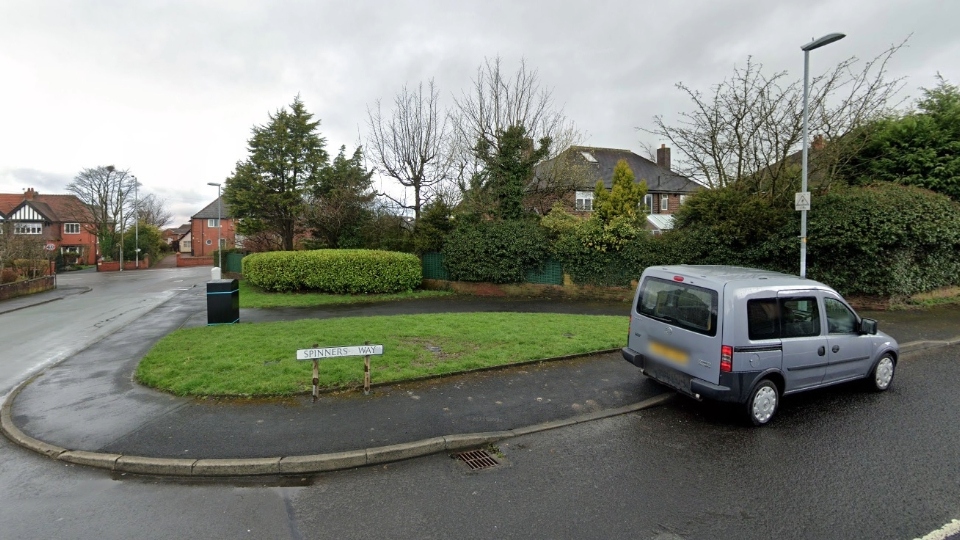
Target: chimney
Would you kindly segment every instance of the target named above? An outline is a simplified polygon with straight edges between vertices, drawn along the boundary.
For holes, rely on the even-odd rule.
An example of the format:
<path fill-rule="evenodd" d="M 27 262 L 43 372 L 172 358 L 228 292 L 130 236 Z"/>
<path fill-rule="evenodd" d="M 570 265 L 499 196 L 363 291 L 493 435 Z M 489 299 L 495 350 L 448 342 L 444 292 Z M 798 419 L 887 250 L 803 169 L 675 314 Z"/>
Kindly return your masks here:
<path fill-rule="evenodd" d="M 811 148 L 818 151 L 823 149 L 825 145 L 824 138 L 822 134 L 815 135 L 812 143 Z"/>
<path fill-rule="evenodd" d="M 661 147 L 657 149 L 657 165 L 669 172 L 671 164 L 670 152 L 670 148 L 666 147 L 665 144 L 661 144 Z"/>
<path fill-rule="evenodd" d="M 32 187 L 27 189 L 24 193 L 24 200 L 30 201 L 34 200 L 37 194 L 37 193 Z"/>

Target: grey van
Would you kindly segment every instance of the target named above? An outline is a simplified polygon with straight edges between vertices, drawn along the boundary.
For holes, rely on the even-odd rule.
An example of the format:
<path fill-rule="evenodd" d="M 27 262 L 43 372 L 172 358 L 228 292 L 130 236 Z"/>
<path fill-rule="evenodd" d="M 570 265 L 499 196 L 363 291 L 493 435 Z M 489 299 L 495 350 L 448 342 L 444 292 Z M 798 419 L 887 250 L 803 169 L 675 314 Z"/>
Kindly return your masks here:
<path fill-rule="evenodd" d="M 679 265 L 647 268 L 642 275 L 635 294 L 627 346 L 622 349 L 623 357 L 648 377 L 698 400 L 708 399 L 742 404 L 754 426 L 766 424 L 774 416 L 783 395 L 864 378 L 873 390 L 883 391 L 890 387 L 900 352 L 895 339 L 877 330 L 877 321 L 860 317 L 838 293 L 822 283 L 777 272 L 738 267 Z"/>

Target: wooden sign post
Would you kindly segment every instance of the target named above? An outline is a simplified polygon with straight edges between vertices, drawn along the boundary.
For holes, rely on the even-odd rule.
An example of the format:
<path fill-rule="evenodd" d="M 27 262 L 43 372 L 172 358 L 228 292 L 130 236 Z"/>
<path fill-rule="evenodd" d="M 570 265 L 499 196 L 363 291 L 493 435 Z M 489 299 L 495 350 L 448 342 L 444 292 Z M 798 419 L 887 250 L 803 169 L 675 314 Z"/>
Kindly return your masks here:
<path fill-rule="evenodd" d="M 313 402 L 317 402 L 319 395 L 319 359 L 355 356 L 364 356 L 364 393 L 369 395 L 370 387 L 370 355 L 383 355 L 383 345 L 371 345 L 367 342 L 362 346 L 354 346 L 338 347 L 318 348 L 318 344 L 314 344 L 312 349 L 297 349 L 297 360 L 313 360 Z"/>

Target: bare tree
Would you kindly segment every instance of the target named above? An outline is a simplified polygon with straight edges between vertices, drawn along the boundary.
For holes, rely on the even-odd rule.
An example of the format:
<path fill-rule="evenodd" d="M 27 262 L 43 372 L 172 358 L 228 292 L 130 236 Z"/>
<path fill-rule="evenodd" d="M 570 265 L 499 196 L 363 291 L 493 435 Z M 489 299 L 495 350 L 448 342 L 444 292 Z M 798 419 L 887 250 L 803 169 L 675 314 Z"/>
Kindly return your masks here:
<path fill-rule="evenodd" d="M 74 194 L 90 209 L 93 216 L 92 226 L 100 244 L 102 253 L 111 254 L 117 242 L 115 234 L 119 228 L 124 228 L 133 221 L 132 202 L 132 193 L 136 180 L 127 170 L 116 169 L 113 165 L 83 169 L 65 189 Z"/>
<path fill-rule="evenodd" d="M 682 157 L 674 162 L 678 172 L 697 179 L 712 189 L 747 181 L 751 190 L 774 197 L 793 192 L 793 185 L 799 177 L 799 161 L 788 158 L 802 145 L 803 80 L 789 80 L 786 72 L 764 75 L 761 65 L 748 58 L 745 68 L 735 68 L 733 75 L 716 86 L 706 95 L 681 83 L 675 85 L 690 97 L 694 105 L 693 112 L 683 113 L 677 125 L 671 125 L 661 116 L 654 117 L 654 128 L 646 131 L 669 141 Z M 856 137 L 846 137 L 871 121 L 888 113 L 897 103 L 892 102 L 903 86 L 902 79 L 886 79 L 886 64 L 902 45 L 892 46 L 857 71 L 853 71 L 858 61 L 854 56 L 811 80 L 809 98 L 809 130 L 827 150 L 811 157 L 811 175 L 828 182 L 832 171 L 851 151 Z"/>
<path fill-rule="evenodd" d="M 153 194 L 149 194 L 139 200 L 137 204 L 137 217 L 140 222 L 150 224 L 162 230 L 171 221 L 174 215 L 166 208 L 166 200 Z"/>
<path fill-rule="evenodd" d="M 396 180 L 403 186 L 413 191 L 413 202 L 408 204 L 405 197 L 395 198 L 385 193 L 378 193 L 406 209 L 413 210 L 415 218 L 419 218 L 422 208 L 431 198 L 431 190 L 446 178 L 449 168 L 447 149 L 448 128 L 446 115 L 439 110 L 439 95 L 432 78 L 425 87 L 422 81 L 413 91 L 405 85 L 394 99 L 394 109 L 385 118 L 379 99 L 373 111 L 368 108 L 369 134 L 367 148 L 378 172 Z"/>
<path fill-rule="evenodd" d="M 485 154 L 494 155 L 499 154 L 503 134 L 512 127 L 522 127 L 530 141 L 545 142 L 548 150 L 543 161 L 550 161 L 550 166 L 536 168 L 536 175 L 525 184 L 525 205 L 541 212 L 547 211 L 554 201 L 579 188 L 582 180 L 569 165 L 574 162 L 557 157 L 580 140 L 580 134 L 573 122 L 567 118 L 562 108 L 555 104 L 550 90 L 541 86 L 537 70 L 529 69 L 523 59 L 513 75 L 505 72 L 500 57 L 488 59 L 479 67 L 471 88 L 455 100 L 456 108 L 452 121 L 453 129 L 450 152 L 453 157 L 453 175 L 462 193 L 472 191 L 471 198 L 482 197 L 478 188 L 482 188 L 487 175 L 478 149 L 485 148 Z"/>

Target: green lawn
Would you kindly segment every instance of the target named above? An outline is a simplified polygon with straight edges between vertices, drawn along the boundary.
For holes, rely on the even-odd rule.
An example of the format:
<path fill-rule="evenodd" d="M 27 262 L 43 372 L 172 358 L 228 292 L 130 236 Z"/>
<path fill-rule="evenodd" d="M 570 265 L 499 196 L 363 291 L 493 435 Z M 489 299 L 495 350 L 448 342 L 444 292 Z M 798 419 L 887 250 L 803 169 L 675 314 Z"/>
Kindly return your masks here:
<path fill-rule="evenodd" d="M 447 291 L 437 291 L 421 290 L 392 294 L 370 295 L 337 295 L 312 292 L 294 293 L 276 293 L 266 292 L 259 288 L 250 284 L 244 280 L 239 280 L 239 299 L 241 308 L 309 307 L 326 305 L 414 299 L 418 298 L 444 296 L 453 294 Z"/>
<path fill-rule="evenodd" d="M 384 355 L 372 357 L 371 376 L 373 383 L 393 382 L 619 347 L 623 345 L 628 325 L 627 317 L 556 314 L 494 313 L 459 313 L 347 318 L 255 324 L 243 324 L 180 329 L 166 336 L 143 358 L 136 372 L 137 380 L 146 385 L 180 395 L 211 396 L 282 396 L 310 392 L 312 361 L 296 361 L 296 350 L 301 348 L 360 345 L 366 342 L 384 345 Z M 320 360 L 320 386 L 327 389 L 356 386 L 363 382 L 363 357 L 347 357 Z"/>

